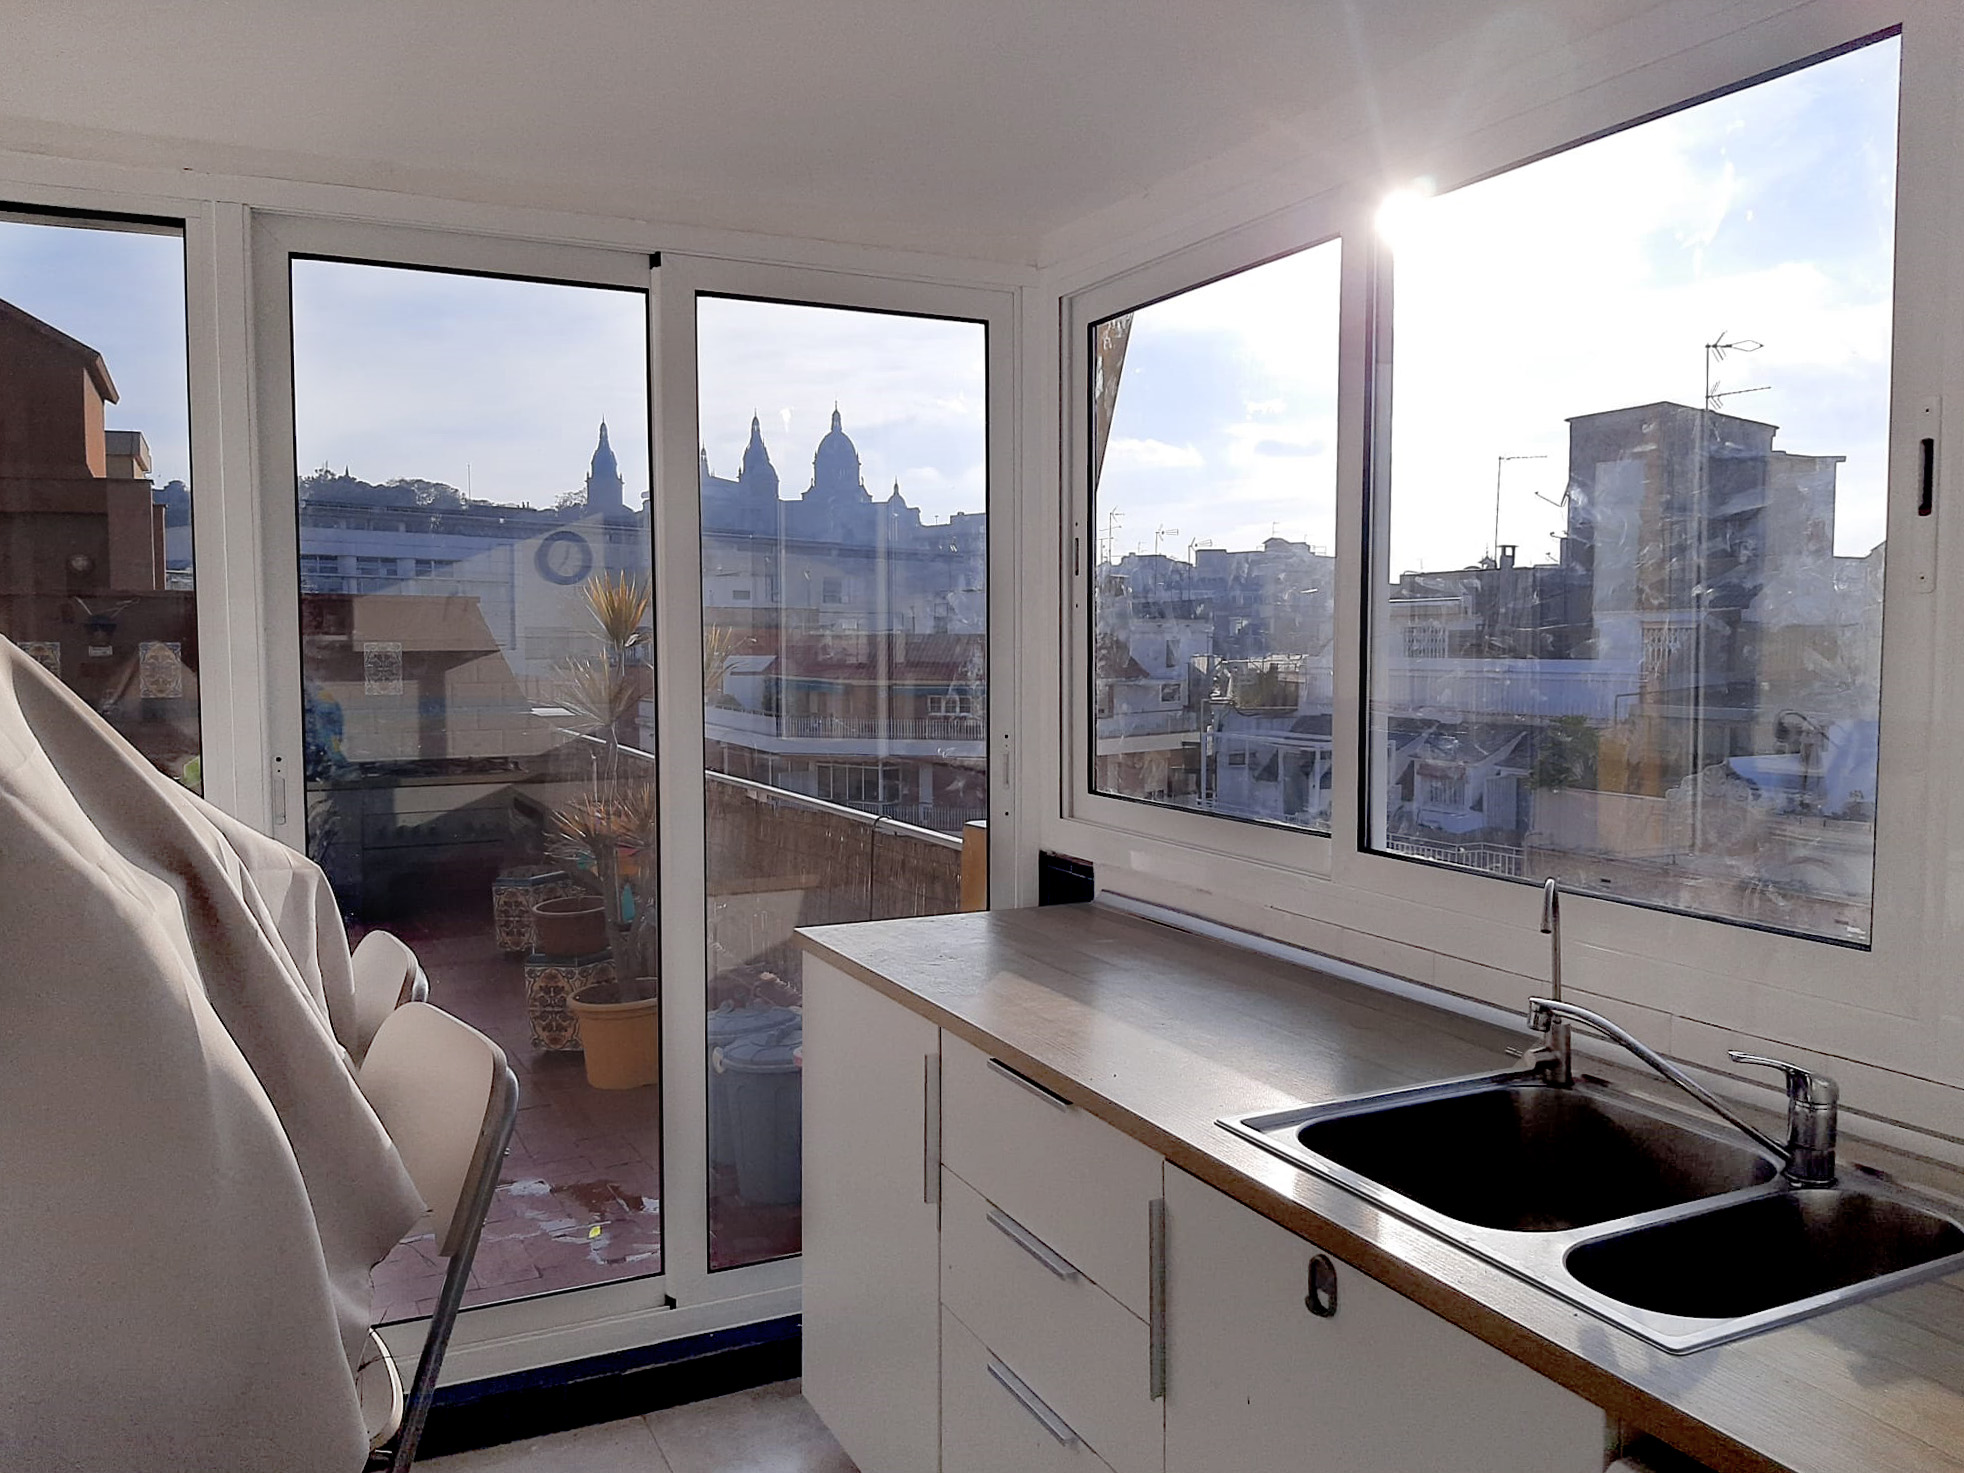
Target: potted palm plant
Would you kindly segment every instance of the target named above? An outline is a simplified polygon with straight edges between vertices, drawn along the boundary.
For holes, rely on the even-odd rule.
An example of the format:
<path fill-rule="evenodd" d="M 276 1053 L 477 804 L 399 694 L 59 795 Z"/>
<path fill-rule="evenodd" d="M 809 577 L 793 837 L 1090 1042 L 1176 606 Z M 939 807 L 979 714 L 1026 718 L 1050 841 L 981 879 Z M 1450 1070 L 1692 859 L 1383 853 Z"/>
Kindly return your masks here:
<path fill-rule="evenodd" d="M 656 898 L 658 797 L 652 757 L 635 746 L 642 666 L 634 656 L 648 644 L 649 585 L 624 573 L 600 573 L 589 579 L 583 592 L 601 647 L 597 656 L 574 660 L 564 667 L 563 702 L 581 720 L 593 745 L 589 779 L 581 791 L 555 812 L 547 838 L 548 850 L 562 860 L 591 863 L 600 891 L 615 980 L 587 986 L 569 1000 L 579 1022 L 588 1082 L 596 1088 L 621 1089 L 657 1083 L 659 1075 L 659 924 Z"/>

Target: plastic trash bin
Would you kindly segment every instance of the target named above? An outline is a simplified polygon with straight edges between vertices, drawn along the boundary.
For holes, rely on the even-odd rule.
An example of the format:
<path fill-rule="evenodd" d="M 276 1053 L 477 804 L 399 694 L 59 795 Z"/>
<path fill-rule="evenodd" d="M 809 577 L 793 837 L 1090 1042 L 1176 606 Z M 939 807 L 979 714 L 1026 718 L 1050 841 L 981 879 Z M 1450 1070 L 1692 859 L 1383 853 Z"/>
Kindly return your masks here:
<path fill-rule="evenodd" d="M 728 1078 L 716 1065 L 718 1051 L 747 1036 L 759 1032 L 776 1032 L 801 1022 L 801 1015 L 793 1009 L 767 1005 L 738 1006 L 727 1001 L 707 1016 L 707 1035 L 710 1063 L 708 1095 L 708 1149 L 710 1166 L 727 1166 L 735 1163 L 733 1109 Z"/>
<path fill-rule="evenodd" d="M 802 1022 L 774 1031 L 749 1033 L 722 1049 L 716 1065 L 727 1086 L 732 1108 L 733 1145 L 738 1196 L 749 1205 L 794 1204 L 801 1196 L 802 1069 L 797 1057 L 802 1045 Z"/>

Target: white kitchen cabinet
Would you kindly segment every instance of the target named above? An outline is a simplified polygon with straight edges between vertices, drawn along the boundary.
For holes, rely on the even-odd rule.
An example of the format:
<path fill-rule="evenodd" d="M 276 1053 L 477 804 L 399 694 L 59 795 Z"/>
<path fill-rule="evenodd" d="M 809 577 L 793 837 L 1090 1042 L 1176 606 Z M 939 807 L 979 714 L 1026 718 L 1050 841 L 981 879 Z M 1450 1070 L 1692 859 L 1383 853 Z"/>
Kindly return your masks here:
<path fill-rule="evenodd" d="M 1336 1314 L 1327 1318 L 1310 1314 L 1305 1302 L 1316 1247 L 1179 1169 L 1167 1166 L 1167 1368 L 1165 1473 L 1592 1473 L 1603 1470 L 1605 1423 L 1601 1410 L 1363 1274 L 1332 1259 L 1337 1286 Z"/>
<path fill-rule="evenodd" d="M 943 1311 L 943 1430 L 942 1473 L 1114 1473 L 1060 1413 L 1048 1404 L 1006 1361 L 992 1352 L 950 1312 Z"/>
<path fill-rule="evenodd" d="M 1107 1293 L 1143 1318 L 1149 1315 L 1149 1205 L 1161 1191 L 1161 1159 L 1156 1152 L 956 1036 L 944 1036 L 944 1160 L 949 1169 L 1055 1249 Z"/>
<path fill-rule="evenodd" d="M 804 960 L 803 1392 L 862 1473 L 934 1473 L 939 1454 L 939 1031 L 933 1024 L 824 961 L 809 955 Z"/>
<path fill-rule="evenodd" d="M 1155 1398 L 1150 1325 L 1104 1291 L 1048 1244 L 948 1170 L 944 1170 L 942 1229 L 942 1302 L 963 1327 L 1003 1362 L 1116 1473 L 1163 1473 L 1161 1406 Z M 948 1405 L 949 1352 L 944 1332 L 944 1419 Z M 993 1406 L 1005 1394 L 999 1387 L 981 1398 Z M 952 1430 L 944 1421 L 944 1473 Z"/>

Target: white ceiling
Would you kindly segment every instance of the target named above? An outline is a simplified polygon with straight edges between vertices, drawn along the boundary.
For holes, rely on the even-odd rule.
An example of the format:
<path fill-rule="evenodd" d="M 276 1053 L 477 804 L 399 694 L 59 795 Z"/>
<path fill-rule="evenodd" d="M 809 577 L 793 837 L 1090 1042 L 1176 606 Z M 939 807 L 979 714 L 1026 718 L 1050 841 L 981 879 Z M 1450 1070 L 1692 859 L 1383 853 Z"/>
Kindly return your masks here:
<path fill-rule="evenodd" d="M 0 147 L 574 209 L 635 218 L 916 247 L 979 257 L 1031 260 L 1044 234 L 1274 128 L 1407 55 L 1503 18 L 1520 34 L 1546 20 L 1569 33 L 1654 0 L 886 0 L 736 0 L 688 5 L 640 0 L 205 0 L 197 4 L 139 0 L 13 1 L 5 26 Z"/>

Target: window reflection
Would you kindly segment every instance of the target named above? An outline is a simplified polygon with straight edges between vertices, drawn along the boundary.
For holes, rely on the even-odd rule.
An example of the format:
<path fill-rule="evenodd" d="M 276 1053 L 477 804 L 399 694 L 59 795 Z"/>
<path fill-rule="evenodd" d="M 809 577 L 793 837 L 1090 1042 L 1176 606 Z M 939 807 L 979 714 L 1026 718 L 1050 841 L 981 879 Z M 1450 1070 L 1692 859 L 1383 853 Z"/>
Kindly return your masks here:
<path fill-rule="evenodd" d="M 1376 593 L 1370 790 L 1374 844 L 1408 857 L 1512 876 L 1554 876 L 1589 892 L 1843 941 L 1867 940 L 1873 877 L 1886 489 L 1898 42 L 1889 39 L 1433 199 L 1404 198 L 1387 233 L 1395 274 L 1388 576 Z"/>
<path fill-rule="evenodd" d="M 1330 242 L 1100 323 L 1092 330 L 1093 521 L 1099 543 L 1093 573 L 1092 710 L 1096 729 L 1092 786 L 1100 793 L 1327 832 L 1332 780 L 1335 428 L 1338 242 Z"/>
<path fill-rule="evenodd" d="M 182 238 L 174 233 L 0 220 L 0 631 L 67 684 L 158 768 L 196 791 L 202 789 L 198 643 L 192 555 Z"/>

